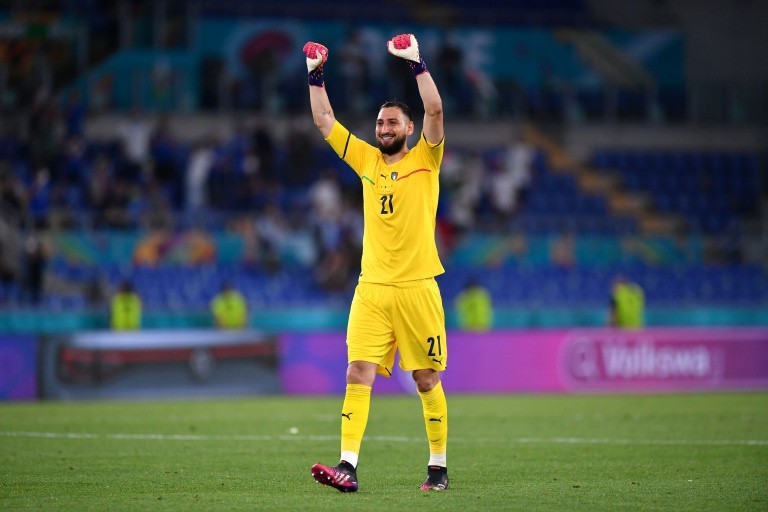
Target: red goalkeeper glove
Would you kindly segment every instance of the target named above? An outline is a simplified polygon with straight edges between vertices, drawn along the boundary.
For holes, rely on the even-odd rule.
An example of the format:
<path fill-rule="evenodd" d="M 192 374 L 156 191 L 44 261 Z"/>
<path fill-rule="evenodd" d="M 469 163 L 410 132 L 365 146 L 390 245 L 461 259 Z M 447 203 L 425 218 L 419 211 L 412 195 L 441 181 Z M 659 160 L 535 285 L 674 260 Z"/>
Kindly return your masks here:
<path fill-rule="evenodd" d="M 328 55 L 328 50 L 324 45 L 313 42 L 308 42 L 303 46 L 303 51 L 306 56 L 306 61 L 308 72 L 308 84 L 319 87 L 324 87 L 323 68 L 323 64 L 327 61 Z"/>
<path fill-rule="evenodd" d="M 418 42 L 413 34 L 401 34 L 388 41 L 387 46 L 390 53 L 398 57 L 405 59 L 411 68 L 415 76 L 427 71 L 426 65 L 419 53 Z"/>

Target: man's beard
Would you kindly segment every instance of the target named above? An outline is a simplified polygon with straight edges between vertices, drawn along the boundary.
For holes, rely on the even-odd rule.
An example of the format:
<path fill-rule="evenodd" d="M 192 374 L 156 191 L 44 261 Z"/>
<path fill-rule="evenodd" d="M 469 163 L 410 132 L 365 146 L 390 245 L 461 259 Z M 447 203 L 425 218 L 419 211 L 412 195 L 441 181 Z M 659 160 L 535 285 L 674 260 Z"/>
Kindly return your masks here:
<path fill-rule="evenodd" d="M 380 138 L 378 141 L 378 148 L 383 154 L 388 155 L 392 155 L 396 154 L 401 151 L 404 146 L 407 138 L 403 135 L 403 136 L 395 138 L 392 143 L 387 146 L 383 146 Z"/>

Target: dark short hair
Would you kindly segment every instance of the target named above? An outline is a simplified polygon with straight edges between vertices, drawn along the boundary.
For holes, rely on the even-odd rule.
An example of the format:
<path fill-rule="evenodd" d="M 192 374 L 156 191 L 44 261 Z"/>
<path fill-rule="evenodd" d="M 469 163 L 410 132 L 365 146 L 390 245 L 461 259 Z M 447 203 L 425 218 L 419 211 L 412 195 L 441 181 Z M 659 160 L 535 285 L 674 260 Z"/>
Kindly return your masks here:
<path fill-rule="evenodd" d="M 391 101 L 387 101 L 381 105 L 380 110 L 386 108 L 399 108 L 408 119 L 409 121 L 413 121 L 412 111 L 408 105 L 402 102 L 394 100 L 389 100 Z"/>

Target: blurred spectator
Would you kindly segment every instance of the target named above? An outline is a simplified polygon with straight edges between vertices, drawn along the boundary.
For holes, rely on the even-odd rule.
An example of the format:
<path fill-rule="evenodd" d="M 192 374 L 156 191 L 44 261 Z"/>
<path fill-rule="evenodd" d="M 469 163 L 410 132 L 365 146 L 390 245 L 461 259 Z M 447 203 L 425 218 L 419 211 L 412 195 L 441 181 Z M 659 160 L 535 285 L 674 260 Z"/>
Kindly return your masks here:
<path fill-rule="evenodd" d="M 75 225 L 80 213 L 87 207 L 88 184 L 90 173 L 90 164 L 85 154 L 85 144 L 83 140 L 75 135 L 65 141 L 63 152 L 59 157 L 52 177 L 53 192 L 51 200 L 52 211 L 49 220 L 52 226 L 70 228 Z"/>
<path fill-rule="evenodd" d="M 69 96 L 66 103 L 63 108 L 64 121 L 67 137 L 82 137 L 84 134 L 84 125 L 87 112 L 87 108 L 83 100 L 81 95 L 78 91 L 74 91 Z"/>
<path fill-rule="evenodd" d="M 79 190 L 85 189 L 88 178 L 90 167 L 85 154 L 85 141 L 81 138 L 77 136 L 72 136 L 65 141 L 63 151 L 55 170 L 55 176 L 54 180 L 57 185 L 60 181 L 67 187 L 73 187 Z"/>
<path fill-rule="evenodd" d="M 487 119 L 493 116 L 497 108 L 499 96 L 499 92 L 495 83 L 489 74 L 479 67 L 474 66 L 468 68 L 465 72 L 466 78 L 471 87 L 471 105 L 472 113 L 478 119 Z"/>
<path fill-rule="evenodd" d="M 442 96 L 446 111 L 450 114 L 467 115 L 470 109 L 467 101 L 468 95 L 463 67 L 463 56 L 460 43 L 455 36 L 448 36 L 440 48 L 437 57 L 438 64 L 437 71 L 438 75 L 435 79 L 439 81 Z"/>
<path fill-rule="evenodd" d="M 114 295 L 111 302 L 111 308 L 110 324 L 113 330 L 136 330 L 141 328 L 143 308 L 142 301 L 140 297 L 129 280 L 123 280 L 120 284 L 118 290 Z"/>
<path fill-rule="evenodd" d="M 143 182 L 145 166 L 147 165 L 150 154 L 150 141 L 152 134 L 152 125 L 137 110 L 133 110 L 129 118 L 125 119 L 117 128 L 117 132 L 121 145 L 123 160 L 123 164 L 118 172 L 118 176 L 129 182 Z"/>
<path fill-rule="evenodd" d="M 628 329 L 635 329 L 642 328 L 645 323 L 645 295 L 642 287 L 623 276 L 617 276 L 613 282 L 611 293 L 609 309 L 609 326 Z"/>
<path fill-rule="evenodd" d="M 23 250 L 23 275 L 22 290 L 26 301 L 33 305 L 40 304 L 44 291 L 45 275 L 48 262 L 51 254 L 50 248 L 42 233 L 34 230 L 29 233 L 24 241 Z"/>
<path fill-rule="evenodd" d="M 350 270 L 354 263 L 351 257 L 351 252 L 347 250 L 346 241 L 344 238 L 339 238 L 338 244 L 326 249 L 322 254 L 315 268 L 314 274 L 317 282 L 323 289 L 329 292 L 342 292 L 347 290 L 350 283 Z"/>
<path fill-rule="evenodd" d="M 251 134 L 247 129 L 243 120 L 237 120 L 232 134 L 224 144 L 223 148 L 231 173 L 231 181 L 228 201 L 231 210 L 244 211 L 248 210 L 252 203 L 252 192 L 251 187 L 253 179 L 257 179 L 260 168 L 260 162 L 252 148 Z"/>
<path fill-rule="evenodd" d="M 356 193 L 351 199 L 349 195 L 343 198 L 342 206 L 338 219 L 324 224 L 315 233 L 319 256 L 315 265 L 314 276 L 317 283 L 325 290 L 331 292 L 345 292 L 350 290 L 355 286 L 360 270 L 359 262 L 362 256 L 362 236 L 363 226 L 362 209 L 356 203 L 360 199 Z"/>
<path fill-rule="evenodd" d="M 303 186 L 311 180 L 311 171 L 314 164 L 313 151 L 314 145 L 308 131 L 304 125 L 297 124 L 291 127 L 287 137 L 287 145 L 286 150 L 288 157 L 288 164 L 285 175 L 280 179 L 285 185 L 292 186 Z"/>
<path fill-rule="evenodd" d="M 455 300 L 455 305 L 457 316 L 458 325 L 461 330 L 483 332 L 492 328 L 493 322 L 493 308 L 492 299 L 488 291 L 482 286 L 474 278 L 470 278 L 463 289 L 457 296 Z"/>
<path fill-rule="evenodd" d="M 215 326 L 221 329 L 242 329 L 248 326 L 248 306 L 245 297 L 229 282 L 225 282 L 222 286 L 220 292 L 211 300 L 210 307 Z"/>
<path fill-rule="evenodd" d="M 321 172 L 320 177 L 309 187 L 309 196 L 311 203 L 311 209 L 313 216 L 313 221 L 318 224 L 328 222 L 339 222 L 342 205 L 342 200 L 341 187 L 335 169 L 329 168 Z"/>
<path fill-rule="evenodd" d="M 23 186 L 20 182 L 17 176 L 12 173 L 7 167 L 0 165 L 0 218 L 8 222 L 10 226 L 20 227 L 25 213 L 25 206 L 23 196 Z"/>
<path fill-rule="evenodd" d="M 211 144 L 206 140 L 200 140 L 194 147 L 190 156 L 185 174 L 186 202 L 186 207 L 187 211 L 194 215 L 203 213 L 208 205 L 207 186 L 207 181 L 213 165 L 214 159 L 214 153 Z"/>
<path fill-rule="evenodd" d="M 225 149 L 219 146 L 213 152 L 213 159 L 208 176 L 206 185 L 209 205 L 214 209 L 224 211 L 232 211 L 235 209 L 233 203 L 233 192 L 237 184 L 237 177 L 234 171 L 231 160 Z"/>
<path fill-rule="evenodd" d="M 103 201 L 96 206 L 97 208 L 95 223 L 97 227 L 101 227 L 123 229 L 129 229 L 137 226 L 131 212 L 131 205 L 133 201 L 133 196 L 132 187 L 127 180 L 119 176 L 108 189 Z"/>
<path fill-rule="evenodd" d="M 151 156 L 152 170 L 152 177 L 157 184 L 166 191 L 168 195 L 172 200 L 178 198 L 177 183 L 177 174 L 176 159 L 177 143 L 171 132 L 169 122 L 167 118 L 163 118 L 157 124 L 150 137 L 149 144 L 149 155 Z"/>
<path fill-rule="evenodd" d="M 49 171 L 47 167 L 41 167 L 36 171 L 34 180 L 30 186 L 27 193 L 27 201 L 28 209 L 33 225 L 39 228 L 47 227 L 49 222 L 49 217 L 52 205 L 53 188 L 50 179 Z"/>
<path fill-rule="evenodd" d="M 0 162 L 0 285 L 8 284 L 17 280 L 20 259 L 18 248 L 21 244 L 20 228 L 24 225 L 25 211 L 23 196 L 23 187 L 17 177 L 13 174 Z"/>
<path fill-rule="evenodd" d="M 312 225 L 318 257 L 315 267 L 315 278 L 319 285 L 328 291 L 344 291 L 353 283 L 352 278 L 358 274 L 357 265 L 361 251 L 360 244 L 362 239 L 360 214 L 354 211 L 344 196 L 335 169 L 324 170 L 321 176 L 310 188 L 310 196 L 312 215 Z"/>
<path fill-rule="evenodd" d="M 352 254 L 352 261 L 359 262 L 362 256 L 362 245 L 364 226 L 364 220 L 362 210 L 362 196 L 354 190 L 346 189 L 343 194 L 341 218 L 345 238 L 348 242 L 347 247 Z M 355 281 L 358 276 L 358 265 L 354 264 L 350 270 Z"/>
<path fill-rule="evenodd" d="M 266 206 L 264 213 L 258 217 L 256 222 L 259 250 L 259 259 L 264 267 L 269 272 L 275 272 L 279 270 L 281 266 L 281 252 L 290 231 L 290 226 L 282 210 L 276 205 L 272 203 Z"/>
<path fill-rule="evenodd" d="M 104 154 L 100 154 L 95 157 L 91 170 L 90 177 L 87 184 L 87 201 L 90 208 L 95 212 L 102 212 L 107 206 L 106 201 L 111 187 L 113 183 L 114 175 L 113 165 L 110 159 Z"/>
<path fill-rule="evenodd" d="M 276 177 L 275 160 L 275 144 L 272 136 L 268 129 L 259 123 L 254 129 L 251 135 L 251 147 L 259 161 L 259 172 L 267 179 L 273 179 Z"/>
<path fill-rule="evenodd" d="M 476 152 L 462 152 L 446 150 L 441 169 L 441 178 L 445 184 L 450 206 L 448 215 L 451 225 L 460 232 L 470 229 L 475 225 L 477 212 L 482 194 L 482 188 L 485 175 L 485 170 L 482 159 Z"/>
<path fill-rule="evenodd" d="M 63 131 L 58 110 L 46 90 L 40 89 L 29 112 L 29 125 L 28 130 L 30 157 L 33 166 L 49 168 L 54 165 L 56 156 L 60 147 Z"/>
<path fill-rule="evenodd" d="M 504 167 L 513 178 L 513 182 L 515 186 L 516 203 L 521 206 L 525 201 L 527 193 L 532 181 L 532 169 L 535 152 L 533 147 L 527 143 L 524 137 L 518 134 L 510 142 L 506 149 L 504 157 Z"/>
<path fill-rule="evenodd" d="M 242 85 L 241 97 L 237 99 L 237 106 L 273 112 L 279 110 L 282 102 L 282 92 L 279 87 L 281 67 L 281 63 L 289 58 L 292 47 L 291 38 L 285 33 L 279 30 L 274 30 L 246 39 L 238 49 L 238 55 L 242 64 L 247 71 L 247 79 Z"/>
<path fill-rule="evenodd" d="M 527 190 L 531 182 L 531 169 L 533 158 L 533 149 L 525 142 L 521 136 L 516 136 L 506 148 L 501 166 L 490 178 L 490 196 L 492 205 L 498 221 L 503 225 L 507 223 L 525 200 Z"/>
<path fill-rule="evenodd" d="M 243 245 L 242 260 L 242 264 L 247 268 L 255 268 L 259 266 L 261 262 L 261 242 L 255 217 L 250 215 L 244 215 L 238 218 L 234 218 L 230 226 L 233 232 L 237 234 L 242 240 Z"/>
<path fill-rule="evenodd" d="M 16 261 L 18 260 L 15 247 L 9 243 L 8 237 L 4 236 L 0 236 L 0 289 L 17 281 L 17 270 Z M 1 299 L 5 297 L 0 297 Z"/>
<path fill-rule="evenodd" d="M 139 221 L 141 226 L 152 229 L 167 229 L 172 227 L 173 223 L 173 213 L 172 202 L 168 190 L 164 188 L 155 180 L 150 180 L 142 190 L 142 194 L 138 195 L 131 204 L 131 216 Z"/>
<path fill-rule="evenodd" d="M 340 71 L 342 78 L 341 83 L 344 89 L 340 95 L 342 102 L 341 109 L 352 115 L 361 114 L 368 111 L 368 92 L 370 81 L 370 65 L 362 34 L 359 30 L 352 28 L 347 34 L 346 38 L 339 49 Z"/>

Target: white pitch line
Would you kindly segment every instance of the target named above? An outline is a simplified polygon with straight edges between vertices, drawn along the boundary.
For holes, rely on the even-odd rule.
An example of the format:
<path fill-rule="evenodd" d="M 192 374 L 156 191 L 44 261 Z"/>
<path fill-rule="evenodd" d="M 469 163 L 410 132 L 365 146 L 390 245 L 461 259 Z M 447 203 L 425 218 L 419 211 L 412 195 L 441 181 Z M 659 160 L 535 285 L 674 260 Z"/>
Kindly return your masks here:
<path fill-rule="evenodd" d="M 757 446 L 768 446 L 768 440 L 687 440 L 683 439 L 675 440 L 651 439 L 620 439 L 598 438 L 518 438 L 512 441 L 522 444 L 598 444 L 621 445 L 649 445 L 688 446 L 692 445 L 701 446 L 727 446 L 734 445 Z"/>
<path fill-rule="evenodd" d="M 135 434 L 119 433 L 111 434 L 21 431 L 0 431 L 0 437 L 16 437 L 58 439 L 100 439 L 123 440 L 180 441 L 241 441 L 260 442 L 283 441 L 338 441 L 338 435 L 296 435 L 292 434 L 270 435 L 213 435 L 191 434 Z M 736 440 L 651 439 L 554 437 L 550 438 L 526 437 L 505 439 L 481 438 L 473 438 L 469 439 L 452 437 L 450 442 L 470 442 L 489 443 L 498 442 L 522 444 L 566 444 L 643 445 L 681 446 L 768 446 L 768 440 L 762 439 Z M 418 438 L 399 436 L 366 436 L 365 441 L 406 443 L 410 442 L 423 442 L 424 438 Z"/>

